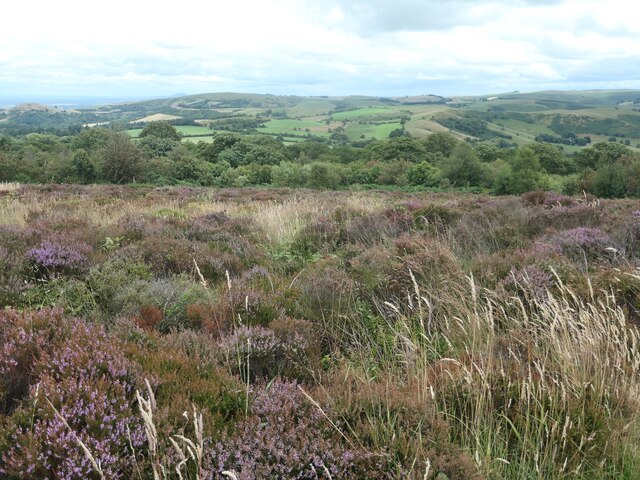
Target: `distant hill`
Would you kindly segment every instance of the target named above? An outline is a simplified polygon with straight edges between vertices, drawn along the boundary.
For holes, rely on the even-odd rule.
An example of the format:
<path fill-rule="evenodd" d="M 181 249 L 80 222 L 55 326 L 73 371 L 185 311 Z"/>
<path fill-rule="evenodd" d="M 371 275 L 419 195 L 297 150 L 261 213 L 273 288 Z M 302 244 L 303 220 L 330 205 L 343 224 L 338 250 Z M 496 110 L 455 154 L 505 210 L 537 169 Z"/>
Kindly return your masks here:
<path fill-rule="evenodd" d="M 0 112 L 0 132 L 23 134 L 32 131 L 49 131 L 60 134 L 88 125 L 102 125 L 114 122 L 130 127 L 133 137 L 146 122 L 163 119 L 182 127 L 183 134 L 203 140 L 223 130 L 276 136 L 288 142 L 342 135 L 352 142 L 366 141 L 372 138 L 385 138 L 398 132 L 407 132 L 414 136 L 423 137 L 439 131 L 447 131 L 458 137 L 521 144 L 539 140 L 562 144 L 568 150 L 577 149 L 588 141 L 616 140 L 634 147 L 640 144 L 640 90 L 594 90 L 590 91 L 547 91 L 527 93 L 516 92 L 492 95 L 443 97 L 430 94 L 399 97 L 345 96 L 297 96 L 224 92 L 187 95 L 141 101 L 111 104 L 93 108 L 66 110 L 29 102 Z"/>

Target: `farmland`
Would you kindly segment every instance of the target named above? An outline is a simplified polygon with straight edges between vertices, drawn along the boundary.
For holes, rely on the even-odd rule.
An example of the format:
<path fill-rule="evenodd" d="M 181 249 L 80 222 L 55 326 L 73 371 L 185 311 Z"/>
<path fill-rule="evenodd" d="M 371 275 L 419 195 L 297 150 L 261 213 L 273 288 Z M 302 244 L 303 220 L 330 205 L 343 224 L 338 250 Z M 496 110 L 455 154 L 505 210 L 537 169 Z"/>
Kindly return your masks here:
<path fill-rule="evenodd" d="M 103 125 L 113 122 L 126 126 L 130 135 L 135 137 L 147 122 L 164 119 L 176 125 L 185 138 L 214 136 L 216 131 L 254 132 L 276 137 L 284 137 L 290 142 L 305 137 L 328 137 L 337 129 L 352 141 L 388 138 L 390 133 L 399 128 L 421 139 L 437 131 L 447 131 L 457 137 L 473 140 L 509 141 L 520 146 L 533 141 L 540 135 L 561 139 L 570 134 L 594 138 L 614 139 L 633 148 L 640 144 L 640 92 L 632 90 L 611 90 L 606 91 L 517 93 L 470 97 L 447 97 L 427 96 L 405 97 L 372 97 L 356 96 L 334 97 L 306 97 L 226 93 L 205 94 L 104 106 L 92 109 L 56 110 L 45 106 L 25 105 L 1 111 L 0 132 L 26 132 L 46 128 L 61 132 L 75 125 Z M 585 146 L 565 142 L 569 152 L 574 152 Z"/>
<path fill-rule="evenodd" d="M 166 471 L 166 478 L 224 478 L 223 471 L 234 472 L 238 478 L 287 478 L 327 470 L 334 479 L 424 478 L 428 473 L 450 479 L 589 478 L 631 479 L 640 476 L 638 323 L 640 319 L 640 202 L 542 193 L 497 197 L 458 193 L 338 192 L 280 189 L 214 189 L 185 187 L 26 185 L 0 184 L 1 375 L 0 471 L 5 478 L 96 477 L 97 464 L 106 478 L 153 478 L 155 472 Z"/>

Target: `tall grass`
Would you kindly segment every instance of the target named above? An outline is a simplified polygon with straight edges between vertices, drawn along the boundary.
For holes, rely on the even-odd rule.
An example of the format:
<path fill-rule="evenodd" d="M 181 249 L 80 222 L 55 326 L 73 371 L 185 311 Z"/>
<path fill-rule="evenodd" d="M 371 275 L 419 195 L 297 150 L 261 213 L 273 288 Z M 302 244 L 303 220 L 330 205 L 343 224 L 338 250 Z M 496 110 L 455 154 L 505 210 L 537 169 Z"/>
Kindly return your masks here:
<path fill-rule="evenodd" d="M 542 299 L 531 297 L 504 298 L 491 291 L 480 290 L 470 276 L 465 295 L 439 300 L 452 303 L 446 313 L 434 319 L 421 287 L 416 284 L 405 305 L 388 304 L 388 327 L 393 336 L 393 348 L 379 349 L 379 340 L 358 336 L 362 357 L 378 352 L 376 363 L 386 371 L 386 377 L 411 384 L 412 393 L 418 401 L 433 404 L 450 426 L 451 441 L 471 454 L 479 470 L 489 478 L 640 478 L 638 422 L 640 411 L 640 357 L 638 331 L 628 323 L 611 292 L 599 297 L 580 298 L 558 280 L 558 293 Z M 384 439 L 396 435 L 389 410 L 382 410 L 368 420 L 371 426 Z"/>

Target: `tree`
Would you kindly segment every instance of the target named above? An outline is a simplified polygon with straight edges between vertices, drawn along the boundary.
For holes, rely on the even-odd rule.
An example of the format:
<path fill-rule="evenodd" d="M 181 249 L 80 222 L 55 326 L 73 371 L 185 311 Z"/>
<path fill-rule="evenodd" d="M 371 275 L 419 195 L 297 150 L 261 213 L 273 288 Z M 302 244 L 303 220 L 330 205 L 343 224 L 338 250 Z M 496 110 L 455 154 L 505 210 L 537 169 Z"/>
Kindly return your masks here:
<path fill-rule="evenodd" d="M 426 150 L 422 142 L 406 136 L 402 136 L 383 141 L 376 142 L 369 147 L 372 159 L 386 162 L 399 160 L 403 160 L 415 163 L 423 160 L 426 154 Z"/>
<path fill-rule="evenodd" d="M 339 184 L 341 180 L 341 176 L 339 171 L 340 165 L 329 164 L 321 162 L 312 162 L 308 167 L 308 187 L 316 189 L 335 189 Z"/>
<path fill-rule="evenodd" d="M 384 185 L 390 185 L 403 186 L 409 183 L 407 175 L 413 164 L 403 160 L 388 162 L 381 165 L 380 173 L 376 179 L 376 183 Z"/>
<path fill-rule="evenodd" d="M 162 121 L 158 121 L 149 123 L 145 126 L 139 135 L 139 138 L 143 138 L 151 136 L 154 137 L 171 140 L 178 142 L 181 141 L 181 137 L 179 133 L 176 128 L 172 125 L 166 122 Z"/>
<path fill-rule="evenodd" d="M 124 183 L 134 181 L 137 175 L 139 177 L 142 171 L 142 157 L 141 152 L 126 133 L 118 132 L 111 132 L 107 141 L 101 152 L 102 163 L 101 164 L 101 172 L 104 179 L 113 183 Z"/>
<path fill-rule="evenodd" d="M 441 154 L 445 157 L 449 157 L 453 152 L 456 146 L 459 142 L 450 133 L 439 132 L 430 134 L 424 142 L 427 151 Z"/>
<path fill-rule="evenodd" d="M 407 174 L 409 181 L 412 185 L 418 185 L 430 187 L 433 187 L 437 185 L 439 181 L 439 170 L 428 162 L 424 161 L 412 166 Z"/>
<path fill-rule="evenodd" d="M 88 128 L 83 130 L 73 138 L 71 146 L 75 150 L 82 149 L 89 153 L 95 152 L 96 150 L 104 147 L 105 146 L 111 132 L 104 128 Z"/>
<path fill-rule="evenodd" d="M 535 143 L 528 146 L 534 151 L 539 160 L 541 166 L 547 173 L 563 175 L 575 172 L 575 163 L 569 158 L 565 156 L 560 148 L 546 143 Z"/>
<path fill-rule="evenodd" d="M 171 138 L 148 135 L 138 141 L 138 145 L 148 158 L 157 157 L 166 157 L 170 151 L 180 144 L 180 143 Z"/>
<path fill-rule="evenodd" d="M 545 181 L 539 159 L 534 150 L 529 146 L 524 147 L 519 147 L 510 165 L 506 165 L 497 173 L 493 188 L 496 194 L 521 194 L 529 191 L 546 188 Z"/>
<path fill-rule="evenodd" d="M 511 193 L 517 194 L 521 194 L 528 191 L 539 189 L 542 185 L 541 165 L 539 159 L 534 150 L 530 147 L 520 147 L 517 151 L 511 165 Z"/>
<path fill-rule="evenodd" d="M 82 149 L 78 149 L 74 154 L 72 162 L 72 167 L 80 182 L 85 184 L 95 182 L 96 174 L 95 169 L 86 150 Z"/>
<path fill-rule="evenodd" d="M 628 156 L 632 154 L 631 150 L 623 145 L 617 143 L 601 142 L 581 151 L 576 158 L 576 162 L 579 167 L 583 169 L 589 168 L 594 170 L 599 167 L 605 165 L 610 165 L 614 163 L 623 156 Z"/>
<path fill-rule="evenodd" d="M 443 176 L 447 178 L 454 186 L 477 186 L 481 185 L 485 178 L 485 171 L 483 165 L 471 146 L 464 142 L 459 142 L 453 151 L 448 161 L 443 165 Z"/>
<path fill-rule="evenodd" d="M 233 147 L 238 142 L 242 141 L 242 137 L 235 133 L 222 133 L 215 136 L 211 144 L 201 144 L 202 146 L 199 150 L 199 154 L 200 158 L 213 163 L 218 162 L 218 155 L 224 151 Z"/>
<path fill-rule="evenodd" d="M 308 177 L 308 169 L 301 164 L 290 162 L 282 162 L 281 164 L 273 167 L 271 171 L 272 181 L 273 185 L 280 187 L 302 187 L 307 183 Z"/>
<path fill-rule="evenodd" d="M 479 142 L 474 145 L 476 153 L 483 162 L 492 162 L 500 158 L 503 153 L 502 150 L 493 143 L 488 141 L 483 142 Z"/>

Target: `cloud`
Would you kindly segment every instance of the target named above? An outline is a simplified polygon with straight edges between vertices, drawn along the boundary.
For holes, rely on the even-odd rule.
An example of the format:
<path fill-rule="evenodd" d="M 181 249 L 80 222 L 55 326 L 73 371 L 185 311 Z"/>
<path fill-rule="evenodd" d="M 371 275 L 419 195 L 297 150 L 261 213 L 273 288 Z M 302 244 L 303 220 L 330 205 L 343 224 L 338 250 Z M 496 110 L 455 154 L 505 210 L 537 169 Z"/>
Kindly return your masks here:
<path fill-rule="evenodd" d="M 60 0 L 56 2 L 11 2 L 4 7 L 3 17 L 10 19 L 0 32 L 0 89 L 4 94 L 38 92 L 52 95 L 93 93 L 156 96 L 184 92 L 232 90 L 297 94 L 361 94 L 401 95 L 419 93 L 463 94 L 546 88 L 621 85 L 640 87 L 637 66 L 640 60 L 640 26 L 632 16 L 619 13 L 634 10 L 630 0 L 609 0 L 605 8 L 598 0 L 327 0 L 323 3 L 310 0 L 237 0 L 233 2 L 193 1 L 185 8 L 165 8 L 156 2 L 113 0 L 96 14 L 78 0 Z"/>

